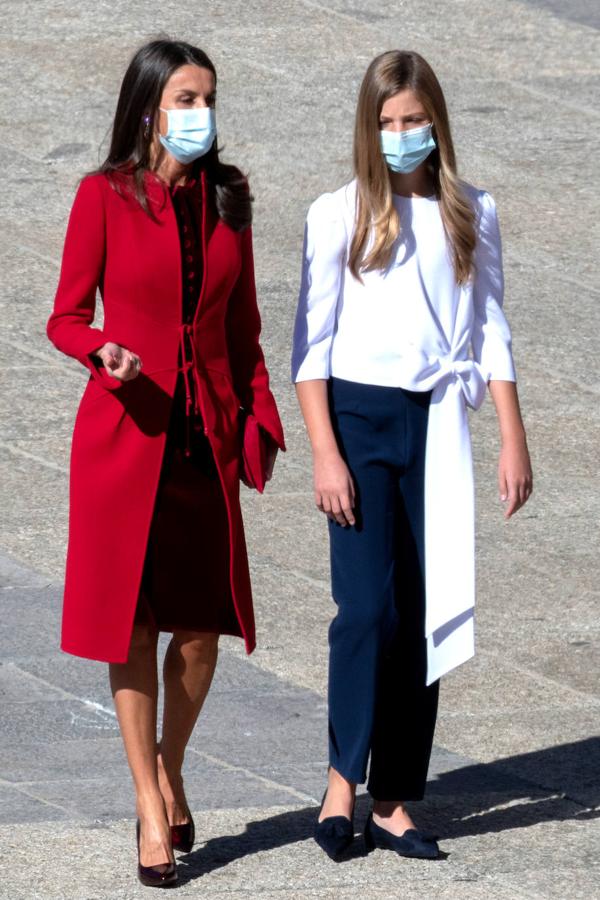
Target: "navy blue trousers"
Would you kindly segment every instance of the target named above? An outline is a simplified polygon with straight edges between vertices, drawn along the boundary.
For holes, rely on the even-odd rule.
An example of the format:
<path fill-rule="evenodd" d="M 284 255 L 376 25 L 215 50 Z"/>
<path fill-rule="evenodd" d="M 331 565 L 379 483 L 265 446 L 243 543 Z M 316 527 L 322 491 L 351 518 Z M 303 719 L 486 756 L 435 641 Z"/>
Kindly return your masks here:
<path fill-rule="evenodd" d="M 430 394 L 358 383 L 332 378 L 329 383 L 330 412 L 339 447 L 351 471 L 357 494 L 356 525 L 348 528 L 329 522 L 333 598 L 339 610 L 330 627 L 329 710 L 330 764 L 351 782 L 364 783 L 370 756 L 368 790 L 376 800 L 415 800 L 423 798 L 435 726 L 439 682 L 426 687 L 426 645 L 424 633 L 424 464 Z"/>

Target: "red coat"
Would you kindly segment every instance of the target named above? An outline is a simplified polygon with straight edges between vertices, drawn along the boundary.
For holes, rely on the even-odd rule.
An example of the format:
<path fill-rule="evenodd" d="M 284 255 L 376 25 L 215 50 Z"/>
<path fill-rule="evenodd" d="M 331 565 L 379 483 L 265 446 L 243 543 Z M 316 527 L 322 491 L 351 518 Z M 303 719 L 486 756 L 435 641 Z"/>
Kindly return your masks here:
<path fill-rule="evenodd" d="M 178 354 L 183 335 L 179 231 L 168 191 L 152 176 L 147 176 L 147 190 L 157 221 L 153 221 L 131 196 L 120 196 L 102 174 L 84 178 L 75 199 L 67 231 L 60 280 L 47 332 L 55 347 L 85 364 L 92 371 L 78 410 L 72 442 L 69 534 L 63 615 L 62 650 L 81 656 L 112 662 L 126 662 L 178 370 Z M 238 413 L 240 405 L 251 411 L 283 450 L 283 433 L 259 342 L 260 322 L 255 290 L 251 229 L 238 233 L 221 221 L 206 198 L 206 180 L 203 175 L 198 201 L 203 203 L 203 285 L 191 336 L 194 348 L 193 375 L 208 436 L 215 457 L 228 512 L 230 544 L 230 578 L 235 607 L 249 654 L 256 646 L 249 572 L 239 498 L 239 450 Z M 139 377 L 126 383 L 112 378 L 89 354 L 110 340 L 140 355 L 143 367 Z M 97 285 L 103 297 L 104 329 L 92 328 Z M 202 574 L 189 559 L 189 576 L 201 584 Z"/>

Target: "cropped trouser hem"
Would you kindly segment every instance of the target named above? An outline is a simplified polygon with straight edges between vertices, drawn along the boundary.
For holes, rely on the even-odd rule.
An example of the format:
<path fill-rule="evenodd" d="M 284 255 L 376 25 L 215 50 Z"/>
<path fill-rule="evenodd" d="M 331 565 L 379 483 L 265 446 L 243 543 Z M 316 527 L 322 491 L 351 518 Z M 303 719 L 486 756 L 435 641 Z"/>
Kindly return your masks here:
<path fill-rule="evenodd" d="M 330 766 L 334 769 L 347 781 L 352 784 L 364 784 L 367 779 L 367 775 L 365 771 L 361 771 L 357 769 L 347 768 L 342 760 L 337 759 L 335 756 L 330 756 L 329 762 Z"/>
<path fill-rule="evenodd" d="M 369 777 L 367 782 L 367 771 L 345 769 L 343 761 L 332 757 L 330 764 L 347 782 L 357 785 L 367 783 L 367 791 L 374 800 L 381 801 L 421 801 L 425 795 L 426 775 L 418 780 L 404 781 L 391 779 L 382 781 Z M 403 776 L 400 771 L 397 776 Z"/>
<path fill-rule="evenodd" d="M 395 790 L 383 789 L 383 791 L 375 790 L 367 785 L 368 792 L 374 801 L 381 802 L 394 802 L 419 801 L 423 800 L 425 793 L 425 789 L 415 792 L 408 789 L 405 790 L 401 788 Z"/>

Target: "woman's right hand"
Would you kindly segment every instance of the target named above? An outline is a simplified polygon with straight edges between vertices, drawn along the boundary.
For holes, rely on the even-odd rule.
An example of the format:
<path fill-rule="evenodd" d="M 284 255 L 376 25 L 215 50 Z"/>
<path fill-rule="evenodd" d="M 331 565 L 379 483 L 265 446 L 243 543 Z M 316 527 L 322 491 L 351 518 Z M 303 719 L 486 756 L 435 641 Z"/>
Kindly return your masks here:
<path fill-rule="evenodd" d="M 318 508 L 332 520 L 343 526 L 355 524 L 354 508 L 355 502 L 355 493 L 353 481 L 348 468 L 338 451 L 330 451 L 326 453 L 315 453 L 314 458 L 314 479 L 315 501 Z"/>
<path fill-rule="evenodd" d="M 128 381 L 137 377 L 143 364 L 137 355 L 115 343 L 111 342 L 107 342 L 92 354 L 101 360 L 107 372 L 110 376 L 122 381 Z"/>

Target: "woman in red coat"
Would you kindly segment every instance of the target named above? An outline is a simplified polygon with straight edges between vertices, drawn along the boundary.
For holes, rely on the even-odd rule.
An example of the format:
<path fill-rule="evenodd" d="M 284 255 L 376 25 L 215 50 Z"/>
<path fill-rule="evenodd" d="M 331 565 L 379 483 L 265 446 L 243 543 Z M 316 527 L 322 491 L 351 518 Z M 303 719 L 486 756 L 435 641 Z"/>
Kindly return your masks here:
<path fill-rule="evenodd" d="M 180 42 L 155 41 L 138 50 L 125 74 L 116 112 L 109 156 L 99 171 L 83 179 L 76 196 L 67 231 L 61 275 L 47 334 L 59 350 L 81 361 L 91 372 L 77 415 L 71 455 L 70 521 L 61 648 L 76 655 L 108 662 L 115 705 L 135 785 L 138 818 L 139 878 L 146 884 L 165 886 L 177 878 L 172 849 L 189 850 L 194 841 L 193 823 L 183 788 L 181 770 L 185 748 L 207 693 L 215 668 L 219 633 L 242 635 L 249 654 L 255 646 L 251 591 L 239 498 L 241 431 L 240 409 L 258 423 L 264 446 L 265 475 L 269 478 L 278 447 L 284 449 L 282 429 L 259 342 L 260 320 L 256 302 L 251 235 L 251 199 L 246 181 L 237 169 L 219 162 L 214 114 L 216 77 L 214 66 L 203 51 Z M 160 744 L 156 742 L 157 698 L 157 642 L 159 631 L 173 632 L 164 663 L 164 712 Z M 93 326 L 97 288 L 102 296 L 104 319 L 102 329 Z"/>

